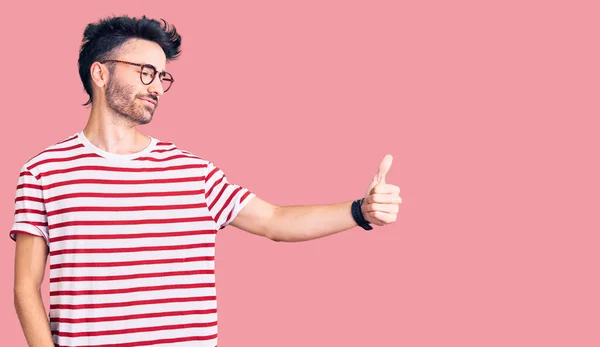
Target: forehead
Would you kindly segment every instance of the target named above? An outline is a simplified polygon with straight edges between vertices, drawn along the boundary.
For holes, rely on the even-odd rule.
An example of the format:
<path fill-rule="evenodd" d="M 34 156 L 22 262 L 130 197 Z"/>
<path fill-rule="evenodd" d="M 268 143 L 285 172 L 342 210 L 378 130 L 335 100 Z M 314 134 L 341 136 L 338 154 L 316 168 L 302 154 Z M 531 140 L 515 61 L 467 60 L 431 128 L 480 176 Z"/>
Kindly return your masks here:
<path fill-rule="evenodd" d="M 139 39 L 131 39 L 124 44 L 119 50 L 117 59 L 129 61 L 142 64 L 153 64 L 158 70 L 163 71 L 165 70 L 166 62 L 166 57 L 163 50 L 157 43 L 150 41 Z"/>

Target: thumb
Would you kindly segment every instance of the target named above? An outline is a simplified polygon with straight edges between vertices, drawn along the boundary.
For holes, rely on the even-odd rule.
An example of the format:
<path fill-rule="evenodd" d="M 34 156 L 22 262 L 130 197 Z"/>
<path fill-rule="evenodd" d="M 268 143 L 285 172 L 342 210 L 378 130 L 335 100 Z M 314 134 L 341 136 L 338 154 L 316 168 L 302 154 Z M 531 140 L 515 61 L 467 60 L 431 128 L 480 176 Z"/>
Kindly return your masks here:
<path fill-rule="evenodd" d="M 366 193 L 365 198 L 370 195 L 373 188 L 379 183 L 379 179 L 377 175 L 374 175 L 372 179 Z"/>
<path fill-rule="evenodd" d="M 378 183 L 382 184 L 386 184 L 385 183 L 386 176 L 391 167 L 393 159 L 392 155 L 388 154 L 383 158 L 383 159 L 377 171 L 376 177 L 378 177 Z"/>

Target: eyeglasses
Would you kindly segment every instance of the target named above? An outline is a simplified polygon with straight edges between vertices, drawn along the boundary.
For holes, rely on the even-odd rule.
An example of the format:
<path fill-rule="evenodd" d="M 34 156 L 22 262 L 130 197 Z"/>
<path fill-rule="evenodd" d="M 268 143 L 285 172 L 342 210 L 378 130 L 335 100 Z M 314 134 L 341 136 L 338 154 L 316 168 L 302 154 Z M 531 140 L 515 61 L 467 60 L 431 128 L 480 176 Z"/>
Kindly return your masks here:
<path fill-rule="evenodd" d="M 140 67 L 140 78 L 141 82 L 145 85 L 150 85 L 154 80 L 158 73 L 159 78 L 161 82 L 163 88 L 163 92 L 167 92 L 173 84 L 174 80 L 173 76 L 169 73 L 165 71 L 159 72 L 157 70 L 153 65 L 149 64 L 139 64 L 131 62 L 118 60 L 104 60 L 99 63 L 103 64 L 108 62 L 121 63 L 127 64 L 135 66 Z"/>

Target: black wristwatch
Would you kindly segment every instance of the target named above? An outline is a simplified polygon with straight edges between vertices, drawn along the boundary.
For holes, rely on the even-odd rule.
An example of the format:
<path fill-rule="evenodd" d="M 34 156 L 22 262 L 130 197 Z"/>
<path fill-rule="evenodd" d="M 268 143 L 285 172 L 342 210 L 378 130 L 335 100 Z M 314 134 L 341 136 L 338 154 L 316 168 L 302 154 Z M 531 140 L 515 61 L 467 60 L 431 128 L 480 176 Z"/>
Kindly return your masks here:
<path fill-rule="evenodd" d="M 373 228 L 368 221 L 366 221 L 362 213 L 361 208 L 362 203 L 364 199 L 365 198 L 353 201 L 351 209 L 352 215 L 357 224 L 362 228 L 366 230 L 372 230 Z"/>

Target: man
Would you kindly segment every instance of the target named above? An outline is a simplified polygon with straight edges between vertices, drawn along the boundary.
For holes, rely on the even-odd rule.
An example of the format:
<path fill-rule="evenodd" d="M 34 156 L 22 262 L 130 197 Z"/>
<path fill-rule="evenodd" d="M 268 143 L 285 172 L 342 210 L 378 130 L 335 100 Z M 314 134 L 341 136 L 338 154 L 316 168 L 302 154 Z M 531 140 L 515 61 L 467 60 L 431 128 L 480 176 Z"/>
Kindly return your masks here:
<path fill-rule="evenodd" d="M 315 239 L 360 226 L 366 229 L 395 222 L 400 202 L 399 188 L 384 182 L 392 160 L 389 155 L 384 158 L 363 199 L 335 204 L 314 206 L 275 206 L 259 198 L 247 189 L 231 183 L 216 165 L 170 143 L 140 133 L 135 126 L 150 122 L 161 98 L 174 82 L 173 76 L 165 71 L 166 63 L 179 55 L 181 38 L 173 26 L 145 18 L 113 17 L 87 26 L 79 59 L 79 73 L 92 106 L 88 122 L 84 129 L 49 147 L 25 163 L 20 173 L 15 205 L 15 222 L 9 235 L 16 241 L 15 272 L 15 307 L 29 346 L 217 346 L 217 314 L 214 265 L 214 248 L 217 231 L 228 225 L 277 241 L 293 242 Z M 50 260 L 50 311 L 47 317 L 41 297 L 40 288 L 48 255 Z"/>

